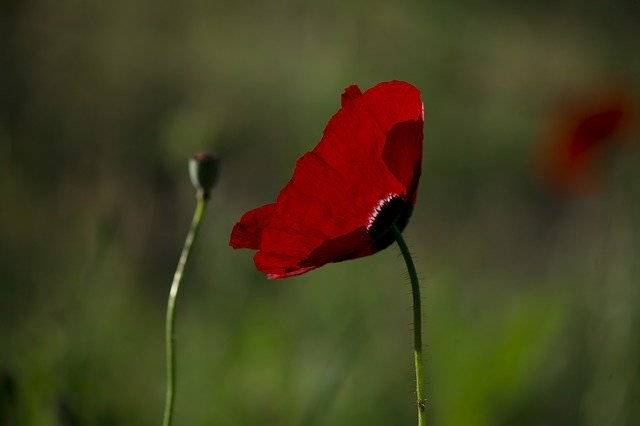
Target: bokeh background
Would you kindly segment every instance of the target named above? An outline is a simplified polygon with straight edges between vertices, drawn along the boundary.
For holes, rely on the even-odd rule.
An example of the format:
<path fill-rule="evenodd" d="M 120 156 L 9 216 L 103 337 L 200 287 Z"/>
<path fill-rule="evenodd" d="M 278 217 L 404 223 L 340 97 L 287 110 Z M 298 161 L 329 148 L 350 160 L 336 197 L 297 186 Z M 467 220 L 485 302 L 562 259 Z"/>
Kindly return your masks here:
<path fill-rule="evenodd" d="M 330 265 L 300 277 L 270 283 L 253 268 L 250 251 L 231 251 L 227 238 L 234 222 L 245 210 L 273 200 L 290 175 L 296 158 L 315 145 L 345 86 L 356 82 L 364 89 L 382 80 L 403 79 L 422 89 L 426 112 L 423 178 L 413 219 L 405 232 L 423 279 L 429 417 L 432 425 L 637 425 L 640 421 L 640 180 L 637 121 L 610 135 L 588 190 L 569 191 L 546 184 L 535 164 L 548 135 L 571 102 L 614 89 L 638 105 L 640 85 L 640 2 L 636 1 L 345 1 L 107 1 L 3 0 L 0 9 L 0 423 L 4 425 L 156 425 L 160 423 L 164 389 L 164 311 L 169 284 L 192 213 L 194 193 L 187 176 L 187 160 L 196 150 L 214 150 L 222 159 L 222 174 L 184 281 L 178 309 L 179 383 L 176 418 L 177 425 L 414 425 L 410 294 L 404 266 L 396 246 L 365 259 Z"/>

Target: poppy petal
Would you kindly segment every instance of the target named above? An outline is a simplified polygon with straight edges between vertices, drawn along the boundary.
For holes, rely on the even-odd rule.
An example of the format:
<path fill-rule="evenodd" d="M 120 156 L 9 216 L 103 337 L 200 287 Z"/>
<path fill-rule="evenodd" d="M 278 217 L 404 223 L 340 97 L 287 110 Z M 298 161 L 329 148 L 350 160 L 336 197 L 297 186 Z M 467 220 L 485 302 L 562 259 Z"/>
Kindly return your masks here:
<path fill-rule="evenodd" d="M 262 252 L 258 252 L 254 257 L 254 261 L 256 268 L 267 275 L 267 279 L 273 280 L 276 279 L 280 279 L 302 274 L 317 268 L 315 267 L 295 267 L 283 266 L 284 264 L 281 258 Z"/>
<path fill-rule="evenodd" d="M 230 239 L 230 245 L 234 248 L 244 248 L 259 249 L 261 243 L 263 230 L 270 220 L 275 210 L 276 203 L 271 203 L 252 210 L 244 214 L 241 218 L 239 222 L 234 225 Z"/>
<path fill-rule="evenodd" d="M 354 164 L 370 159 L 371 154 L 376 154 L 381 157 L 388 132 L 398 123 L 416 119 L 422 126 L 423 120 L 423 107 L 419 91 L 413 86 L 407 83 L 398 81 L 390 81 L 377 85 L 355 98 L 351 97 L 348 108 L 341 108 L 331 119 L 325 129 L 322 139 L 314 151 L 323 157 L 334 167 L 340 170 L 352 168 Z M 345 93 L 349 92 L 350 88 L 346 88 Z"/>
<path fill-rule="evenodd" d="M 365 227 L 360 227 L 351 232 L 325 241 L 311 252 L 308 257 L 299 264 L 303 265 L 322 265 L 332 262 L 338 262 L 368 255 L 374 252 L 370 245 L 370 237 Z"/>
<path fill-rule="evenodd" d="M 293 176 L 289 183 L 281 192 L 277 200 L 277 207 L 269 226 L 264 230 L 260 249 L 255 258 L 256 267 L 275 278 L 295 275 L 298 270 L 318 267 L 342 257 L 346 258 L 351 253 L 369 253 L 370 240 L 362 237 L 357 240 L 350 239 L 350 246 L 332 255 L 321 255 L 327 251 L 313 252 L 327 242 L 351 234 L 365 224 L 370 210 L 361 208 L 361 204 L 356 200 L 367 194 L 358 179 L 350 180 L 333 168 L 321 157 L 312 151 L 299 159 Z M 370 205 L 373 201 L 365 200 L 363 205 Z"/>
<path fill-rule="evenodd" d="M 573 133 L 571 141 L 568 147 L 569 154 L 572 158 L 576 158 L 583 154 L 615 133 L 621 126 L 624 116 L 624 111 L 621 107 L 613 106 L 610 108 L 596 113 L 583 118 L 577 125 Z"/>
<path fill-rule="evenodd" d="M 357 85 L 352 85 L 345 88 L 345 89 L 341 96 L 341 104 L 343 107 L 347 105 L 353 100 L 361 96 L 362 94 L 361 90 L 360 89 Z"/>
<path fill-rule="evenodd" d="M 369 255 L 383 248 L 373 237 L 370 228 L 388 200 L 403 199 L 410 210 L 415 199 L 415 192 L 420 174 L 423 113 L 419 90 L 407 83 L 394 81 L 379 84 L 363 93 L 354 85 L 347 87 L 341 97 L 342 108 L 329 120 L 319 144 L 299 159 L 292 177 L 266 212 L 250 212 L 241 219 L 232 232 L 231 246 L 258 249 L 254 259 L 256 267 L 272 279 L 301 274 L 326 264 Z"/>
<path fill-rule="evenodd" d="M 407 193 L 413 198 L 416 192 L 421 172 L 423 137 L 423 125 L 421 121 L 414 120 L 398 123 L 391 128 L 387 134 L 386 140 L 383 151 L 383 159 L 388 169 L 406 189 Z"/>
<path fill-rule="evenodd" d="M 579 193 L 591 190 L 597 186 L 599 170 L 603 156 L 615 146 L 624 141 L 624 138 L 615 137 L 621 135 L 630 123 L 633 111 L 633 106 L 625 94 L 618 89 L 608 89 L 604 92 L 588 94 L 584 97 L 563 105 L 540 145 L 540 151 L 537 158 L 537 166 L 541 180 L 554 191 Z"/>
<path fill-rule="evenodd" d="M 397 81 L 391 81 L 391 82 L 380 84 L 365 92 L 366 99 L 363 103 L 366 108 L 371 114 L 381 130 L 386 133 L 395 125 L 402 122 L 410 120 L 417 120 L 424 121 L 424 111 L 419 91 L 413 86 L 405 82 Z"/>

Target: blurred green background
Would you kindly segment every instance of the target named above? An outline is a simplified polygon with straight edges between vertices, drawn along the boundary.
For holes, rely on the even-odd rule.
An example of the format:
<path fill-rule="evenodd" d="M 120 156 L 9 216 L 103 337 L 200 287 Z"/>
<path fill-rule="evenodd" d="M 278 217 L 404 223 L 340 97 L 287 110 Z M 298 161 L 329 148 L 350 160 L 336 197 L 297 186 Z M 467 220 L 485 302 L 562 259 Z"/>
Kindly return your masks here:
<path fill-rule="evenodd" d="M 232 251 L 228 246 L 229 229 L 244 211 L 272 200 L 289 177 L 296 158 L 315 145 L 345 86 L 356 82 L 364 89 L 384 80 L 403 79 L 422 89 L 426 113 L 423 177 L 416 209 L 406 233 L 423 279 L 429 417 L 432 425 L 636 425 L 640 423 L 640 152 L 631 142 L 607 157 L 596 189 L 586 194 L 554 194 L 540 183 L 532 161 L 561 101 L 615 84 L 638 102 L 640 85 L 640 1 L 407 1 L 244 2 L 216 1 L 157 2 L 146 0 L 95 2 L 40 0 L 3 0 L 0 11 L 0 425 L 159 425 L 164 393 L 164 311 L 169 284 L 191 216 L 194 194 L 187 175 L 187 160 L 196 150 L 209 149 L 222 157 L 222 174 L 184 281 L 178 309 L 179 386 L 176 425 L 414 425 L 409 282 L 396 246 L 364 259 L 327 266 L 300 277 L 270 283 L 254 269 L 250 251 Z M 637 128 L 617 137 L 638 142 Z"/>

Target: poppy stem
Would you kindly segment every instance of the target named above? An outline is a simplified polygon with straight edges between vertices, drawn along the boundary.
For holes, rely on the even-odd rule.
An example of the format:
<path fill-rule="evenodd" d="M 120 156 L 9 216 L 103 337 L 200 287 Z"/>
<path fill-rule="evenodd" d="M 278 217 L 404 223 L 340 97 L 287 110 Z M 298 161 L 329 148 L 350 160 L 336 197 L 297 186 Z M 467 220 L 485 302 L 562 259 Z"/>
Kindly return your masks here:
<path fill-rule="evenodd" d="M 195 209 L 189 231 L 187 235 L 173 279 L 171 286 L 167 304 L 165 337 L 166 353 L 166 393 L 163 426 L 170 426 L 172 423 L 176 390 L 176 342 L 174 329 L 175 321 L 175 310 L 177 297 L 184 270 L 193 244 L 197 236 L 200 225 L 206 209 L 208 198 L 200 189 L 197 194 L 197 200 Z"/>
<path fill-rule="evenodd" d="M 421 305 L 420 286 L 418 276 L 412 259 L 411 254 L 401 233 L 395 225 L 391 225 L 391 229 L 405 261 L 411 282 L 413 303 L 414 343 L 414 359 L 416 383 L 416 389 L 418 424 L 420 426 L 425 426 L 426 397 L 423 374 L 424 369 L 423 364 L 422 339 L 422 320 Z"/>

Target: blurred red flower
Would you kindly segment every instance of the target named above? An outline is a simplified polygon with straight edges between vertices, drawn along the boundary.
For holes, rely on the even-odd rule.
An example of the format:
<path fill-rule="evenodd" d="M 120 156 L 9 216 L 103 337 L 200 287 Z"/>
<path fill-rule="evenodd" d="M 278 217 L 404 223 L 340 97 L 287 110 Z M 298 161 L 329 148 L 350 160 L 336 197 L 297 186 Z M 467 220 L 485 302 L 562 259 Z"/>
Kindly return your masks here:
<path fill-rule="evenodd" d="M 580 101 L 566 107 L 553 125 L 543 141 L 539 164 L 542 179 L 554 189 L 565 192 L 583 192 L 594 187 L 598 164 L 604 155 L 620 141 L 618 137 L 631 121 L 632 107 L 630 101 L 624 93 L 616 91 L 610 91 L 604 95 L 593 96 L 589 99 Z"/>
<path fill-rule="evenodd" d="M 254 260 L 257 269 L 267 274 L 269 280 L 302 274 L 326 264 L 370 255 L 389 246 L 395 240 L 390 228 L 393 223 L 401 230 L 406 226 L 416 200 L 416 194 L 421 170 L 424 112 L 419 90 L 406 82 L 392 81 L 381 83 L 363 93 L 356 85 L 348 86 L 342 95 L 342 106 L 330 120 L 318 145 L 299 159 L 291 179 L 278 196 L 276 202 L 248 211 L 233 228 L 229 244 L 234 248 L 248 248 L 257 250 Z"/>

